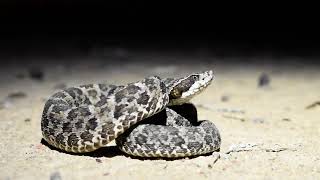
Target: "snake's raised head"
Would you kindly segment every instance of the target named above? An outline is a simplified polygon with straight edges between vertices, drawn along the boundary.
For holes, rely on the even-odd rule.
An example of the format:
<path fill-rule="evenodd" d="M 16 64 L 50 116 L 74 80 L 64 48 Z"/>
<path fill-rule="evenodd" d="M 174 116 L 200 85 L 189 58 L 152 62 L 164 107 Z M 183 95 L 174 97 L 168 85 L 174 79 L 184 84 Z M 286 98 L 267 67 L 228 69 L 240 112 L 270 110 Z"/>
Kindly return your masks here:
<path fill-rule="evenodd" d="M 169 97 L 170 101 L 168 105 L 180 105 L 186 103 L 193 97 L 203 91 L 209 85 L 210 85 L 214 77 L 213 75 L 213 71 L 211 70 L 199 73 L 194 73 L 179 79 L 174 80 L 169 87 L 170 92 Z"/>

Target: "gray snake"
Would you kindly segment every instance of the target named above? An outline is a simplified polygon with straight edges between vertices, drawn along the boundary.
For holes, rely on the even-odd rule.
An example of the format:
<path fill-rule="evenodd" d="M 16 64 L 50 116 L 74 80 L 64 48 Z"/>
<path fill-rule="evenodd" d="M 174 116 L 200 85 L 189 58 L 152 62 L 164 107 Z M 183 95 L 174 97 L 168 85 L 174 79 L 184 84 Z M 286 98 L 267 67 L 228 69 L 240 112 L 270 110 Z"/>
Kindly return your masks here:
<path fill-rule="evenodd" d="M 213 77 L 213 71 L 204 71 L 206 72 L 195 73 L 179 78 L 168 78 L 162 79 L 157 76 L 151 76 L 141 80 L 123 85 L 89 84 L 66 88 L 55 93 L 49 97 L 44 106 L 41 123 L 41 127 L 43 138 L 51 145 L 64 151 L 78 153 L 91 152 L 101 147 L 107 146 L 110 142 L 114 140 L 121 151 L 130 155 L 144 157 L 181 157 L 199 155 L 209 153 L 218 150 L 221 144 L 221 139 L 219 131 L 211 121 L 204 120 L 195 123 L 184 117 L 172 109 L 171 107 L 185 104 L 211 84 Z M 157 123 L 157 117 L 161 113 L 165 113 L 165 122 L 161 124 Z"/>

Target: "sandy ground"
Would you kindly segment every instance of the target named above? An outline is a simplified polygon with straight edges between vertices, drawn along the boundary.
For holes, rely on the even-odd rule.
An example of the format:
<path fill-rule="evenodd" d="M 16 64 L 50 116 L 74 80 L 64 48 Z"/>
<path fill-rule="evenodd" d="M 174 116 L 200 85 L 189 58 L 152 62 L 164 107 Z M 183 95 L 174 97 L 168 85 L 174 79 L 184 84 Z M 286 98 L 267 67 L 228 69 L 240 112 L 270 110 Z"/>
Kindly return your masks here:
<path fill-rule="evenodd" d="M 306 107 L 320 100 L 320 71 L 315 67 L 292 63 L 275 65 L 264 63 L 256 64 L 246 63 L 235 65 L 231 63 L 224 64 L 211 57 L 204 57 L 176 55 L 140 55 L 132 57 L 143 60 L 151 60 L 151 63 L 132 63 L 110 64 L 88 58 L 92 65 L 65 63 L 61 63 L 45 65 L 29 63 L 24 66 L 15 66 L 1 70 L 0 113 L 0 179 L 94 179 L 242 179 L 320 179 L 320 145 L 319 141 L 320 129 L 320 105 L 316 105 L 308 109 Z M 105 82 L 119 84 L 137 80 L 149 75 L 158 75 L 164 77 L 173 76 L 178 77 L 193 72 L 201 71 L 213 68 L 216 76 L 214 83 L 204 92 L 192 100 L 198 109 L 199 119 L 208 119 L 214 122 L 221 131 L 222 139 L 221 151 L 212 155 L 174 160 L 144 160 L 136 159 L 125 156 L 111 143 L 109 148 L 105 148 L 98 153 L 86 156 L 68 154 L 54 150 L 41 143 L 40 121 L 44 103 L 47 97 L 59 88 L 66 86 L 97 82 Z M 38 80 L 28 77 L 28 68 L 35 65 L 39 65 L 44 73 L 44 80 Z M 258 87 L 258 78 L 263 73 L 267 73 L 270 79 L 270 85 L 263 87 Z M 178 58 L 189 60 L 186 64 L 173 63 Z M 161 63 L 155 63 L 164 59 Z"/>

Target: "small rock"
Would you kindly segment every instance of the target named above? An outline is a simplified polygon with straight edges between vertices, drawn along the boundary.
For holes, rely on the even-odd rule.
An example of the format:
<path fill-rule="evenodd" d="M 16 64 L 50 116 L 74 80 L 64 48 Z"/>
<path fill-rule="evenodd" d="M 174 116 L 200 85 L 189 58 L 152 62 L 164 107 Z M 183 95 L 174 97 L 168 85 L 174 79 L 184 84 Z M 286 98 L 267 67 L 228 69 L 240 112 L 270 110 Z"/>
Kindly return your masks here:
<path fill-rule="evenodd" d="M 101 159 L 97 159 L 99 158 L 95 159 L 97 163 L 102 163 Z"/>
<path fill-rule="evenodd" d="M 307 106 L 306 109 L 311 109 L 317 107 L 315 106 L 320 106 L 320 101 L 317 101 Z"/>
<path fill-rule="evenodd" d="M 288 118 L 284 118 L 281 120 L 286 121 L 292 121 Z"/>
<path fill-rule="evenodd" d="M 221 101 L 224 102 L 230 101 L 228 100 L 230 99 L 229 96 L 225 95 L 224 95 L 221 97 Z"/>
<path fill-rule="evenodd" d="M 15 92 L 8 95 L 8 98 L 15 99 L 25 98 L 27 96 L 26 93 L 22 92 L 18 91 L 20 92 Z"/>
<path fill-rule="evenodd" d="M 254 118 L 253 121 L 255 123 L 260 123 L 261 124 L 265 122 L 266 121 L 262 118 Z"/>
<path fill-rule="evenodd" d="M 264 87 L 269 85 L 270 83 L 270 78 L 267 74 L 263 73 L 264 74 L 261 74 L 258 80 L 258 87 Z"/>
<path fill-rule="evenodd" d="M 107 172 L 103 174 L 103 176 L 107 176 L 111 174 Z"/>
<path fill-rule="evenodd" d="M 50 175 L 50 180 L 62 180 L 61 176 L 59 172 L 55 172 Z"/>
<path fill-rule="evenodd" d="M 41 80 L 39 81 L 43 80 L 44 76 L 44 73 L 43 72 L 40 68 L 34 67 L 29 70 L 29 75 L 32 79 L 37 80 Z"/>
<path fill-rule="evenodd" d="M 31 120 L 30 118 L 27 118 L 23 121 L 28 122 L 32 121 Z"/>

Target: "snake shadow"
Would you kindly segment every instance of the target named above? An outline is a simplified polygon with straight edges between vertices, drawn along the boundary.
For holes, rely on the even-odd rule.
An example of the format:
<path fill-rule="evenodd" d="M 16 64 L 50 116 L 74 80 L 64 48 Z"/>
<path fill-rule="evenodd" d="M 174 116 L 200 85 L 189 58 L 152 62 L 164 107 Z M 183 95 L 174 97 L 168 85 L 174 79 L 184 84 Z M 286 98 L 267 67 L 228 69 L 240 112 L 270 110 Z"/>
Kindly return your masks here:
<path fill-rule="evenodd" d="M 114 157 L 118 156 L 122 156 L 125 154 L 116 146 L 111 146 L 103 147 L 91 152 L 82 153 L 78 153 L 68 152 L 61 150 L 51 145 L 42 138 L 40 143 L 48 147 L 49 149 L 60 152 L 61 153 L 73 155 L 78 156 L 88 156 L 96 158 L 105 157 L 111 158 Z"/>
<path fill-rule="evenodd" d="M 113 157 L 120 156 L 124 156 L 132 159 L 143 160 L 161 160 L 172 161 L 182 159 L 192 159 L 201 156 L 209 156 L 213 153 L 207 153 L 207 154 L 185 157 L 177 157 L 173 158 L 161 157 L 142 157 L 132 156 L 124 153 L 116 146 L 111 146 L 103 147 L 91 152 L 83 153 L 79 153 L 67 152 L 59 149 L 51 145 L 42 138 L 41 140 L 41 144 L 42 144 L 53 150 L 63 153 L 78 156 L 87 156 L 96 158 L 105 157 L 111 158 Z M 176 106 L 170 106 L 170 110 L 171 109 L 175 111 L 179 114 L 187 119 L 191 122 L 191 124 L 195 125 L 199 124 L 196 107 L 192 104 L 191 103 L 187 103 L 187 104 Z M 149 123 L 160 124 L 164 125 L 166 123 L 165 119 L 165 110 L 151 117 L 140 122 L 141 123 Z M 161 120 L 163 121 L 159 121 L 159 119 Z M 154 120 L 157 119 L 157 121 Z"/>

